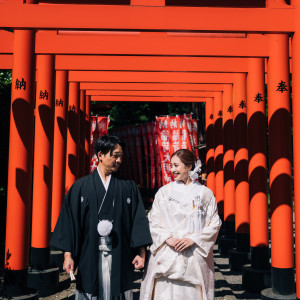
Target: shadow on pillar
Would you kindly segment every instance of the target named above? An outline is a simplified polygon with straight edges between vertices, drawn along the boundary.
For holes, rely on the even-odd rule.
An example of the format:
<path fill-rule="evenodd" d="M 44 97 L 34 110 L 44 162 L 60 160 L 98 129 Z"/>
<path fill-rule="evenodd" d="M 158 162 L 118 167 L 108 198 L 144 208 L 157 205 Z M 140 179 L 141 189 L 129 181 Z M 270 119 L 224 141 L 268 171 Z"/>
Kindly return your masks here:
<path fill-rule="evenodd" d="M 19 297 L 23 297 L 20 299 L 38 299 L 37 289 L 32 289 L 27 285 L 28 273 L 28 269 L 12 270 L 10 264 L 10 260 L 14 254 L 8 249 L 6 253 L 5 252 L 6 260 L 4 278 L 5 293 L 8 298 Z M 22 199 L 28 199 L 26 197 L 29 190 L 24 188 L 26 184 L 28 175 L 23 170 L 17 169 L 16 172 L 16 186 L 19 193 Z M 27 241 L 27 246 L 25 245 L 24 253 L 24 257 L 29 257 L 29 241 Z M 24 229 L 24 233 L 26 236 L 26 229 Z M 29 218 L 29 214 L 27 212 L 27 218 Z"/>
<path fill-rule="evenodd" d="M 58 127 L 60 131 L 60 133 L 62 137 L 66 137 L 67 131 L 67 124 L 66 120 L 62 119 L 64 118 L 58 117 L 57 116 L 56 122 L 57 120 Z"/>
<path fill-rule="evenodd" d="M 244 289 L 251 292 L 255 292 L 260 293 L 264 289 L 271 287 L 271 272 L 269 260 L 269 247 L 265 245 L 259 245 L 254 247 L 250 246 L 250 252 L 251 256 L 250 260 L 251 264 L 243 266 L 242 273 L 242 284 Z M 250 196 L 250 201 L 256 193 L 265 193 L 266 169 L 262 167 L 257 167 L 251 174 L 249 178 L 249 185 L 253 187 L 249 192 Z"/>
<path fill-rule="evenodd" d="M 268 238 L 264 244 L 253 246 L 252 245 L 250 250 L 251 258 L 251 264 L 243 266 L 242 277 L 242 284 L 244 289 L 248 291 L 260 293 L 264 289 L 271 287 L 271 272 L 269 260 L 269 255 Z M 252 199 L 257 195 L 265 195 L 259 199 L 264 203 L 256 203 L 257 207 L 252 206 L 252 210 L 251 211 L 254 216 L 252 216 L 250 222 L 253 220 L 265 228 L 259 228 L 256 226 L 252 227 L 251 232 L 252 240 L 259 240 L 261 243 L 261 231 L 267 233 L 268 229 L 267 204 L 267 172 L 266 167 L 260 166 L 252 170 L 249 179 L 249 190 L 250 208 Z M 266 156 L 266 116 L 261 112 L 256 112 L 251 117 L 248 123 L 248 148 L 249 162 L 253 157 L 255 165 L 267 162 L 254 157 L 257 154 Z M 266 212 L 264 218 L 260 220 L 255 217 L 255 211 L 259 210 Z"/>
<path fill-rule="evenodd" d="M 0 269 L 3 269 L 4 265 L 5 255 L 5 239 L 6 219 L 6 211 L 7 203 L 6 199 L 7 199 L 6 193 L 3 189 L 3 191 L 0 191 L 0 208 L 1 206 L 0 215 Z"/>
<path fill-rule="evenodd" d="M 235 234 L 235 222 L 233 221 L 228 221 L 228 219 L 227 217 L 227 222 L 225 219 L 224 222 L 224 236 L 220 237 L 218 243 L 218 252 L 222 255 L 229 255 L 229 251 L 236 247 Z M 231 217 L 231 220 L 233 215 L 232 214 L 229 218 Z"/>
<path fill-rule="evenodd" d="M 295 288 L 295 284 L 294 267 L 290 267 L 294 259 L 292 219 L 292 198 L 291 177 L 287 169 L 285 169 L 272 180 L 270 188 L 270 203 L 271 217 L 275 211 L 277 217 L 273 222 L 278 222 L 274 228 L 282 227 L 289 228 L 289 231 L 281 232 L 273 232 L 271 241 L 272 255 L 276 256 L 277 264 L 280 258 L 281 268 L 274 267 L 272 259 L 271 274 L 271 288 L 263 290 L 261 294 L 261 299 L 279 299 L 292 300 L 296 299 Z M 269 146 L 270 170 L 277 163 L 283 160 L 291 161 L 291 125 L 290 112 L 285 109 L 278 109 L 272 116 L 269 125 Z M 288 214 L 278 209 L 281 207 L 291 208 Z M 279 244 L 286 248 L 284 255 L 281 255 L 282 249 L 277 248 Z M 271 222 L 271 230 L 274 225 Z M 272 245 L 273 241 L 276 248 Z M 276 244 L 274 241 L 276 238 Z M 279 212 L 280 214 L 278 219 Z"/>
<path fill-rule="evenodd" d="M 206 150 L 208 154 L 212 149 L 214 152 L 214 131 L 213 126 L 212 124 L 208 126 L 206 132 Z M 209 157 L 206 163 L 207 178 L 211 174 L 213 174 L 213 176 L 215 171 L 214 166 L 214 157 L 213 155 Z M 215 194 L 214 186 L 212 187 L 209 186 L 209 189 L 210 187 Z M 208 183 L 209 185 L 209 182 Z"/>
<path fill-rule="evenodd" d="M 242 223 L 238 224 L 236 223 L 236 232 L 235 236 L 236 248 L 229 251 L 229 261 L 230 269 L 233 271 L 241 272 L 244 265 L 250 262 L 250 234 L 249 223 L 243 221 L 239 221 Z M 242 149 L 247 150 L 247 115 L 244 113 L 239 113 L 234 122 L 234 145 L 235 155 Z M 236 192 L 239 185 L 243 183 L 248 184 L 248 159 L 241 159 L 235 163 L 234 175 L 235 179 L 235 186 Z M 249 206 L 249 194 L 247 189 L 247 192 L 243 191 L 242 195 L 236 193 L 235 199 L 236 203 L 240 201 L 245 205 Z M 245 207 L 237 206 L 244 211 L 236 211 L 236 222 L 238 221 L 238 213 L 245 216 L 245 212 L 250 208 Z M 248 199 L 248 202 L 244 201 Z"/>
<path fill-rule="evenodd" d="M 219 235 L 223 235 L 224 229 L 224 197 L 220 198 L 220 194 L 224 194 L 219 192 L 224 189 L 223 188 L 224 184 L 223 179 L 223 174 L 222 177 L 222 181 L 219 181 L 219 177 L 223 172 L 223 152 L 220 152 L 215 158 L 214 167 L 215 177 L 216 183 L 215 187 L 216 191 L 216 196 L 218 197 L 217 201 L 218 207 L 218 212 L 220 217 L 222 221 L 222 225 L 220 230 Z M 214 150 L 216 155 L 216 150 L 220 146 L 222 147 L 222 151 L 223 151 L 223 141 L 222 118 L 219 118 L 215 120 L 214 127 Z M 222 187 L 218 186 L 222 184 Z"/>
<path fill-rule="evenodd" d="M 30 256 L 30 268 L 28 269 L 27 286 L 28 287 L 39 291 L 39 296 L 45 297 L 55 293 L 58 289 L 59 281 L 59 268 L 50 268 L 50 247 L 41 248 L 31 247 Z M 53 140 L 53 120 L 54 110 L 45 105 L 40 105 L 38 109 L 40 118 L 44 133 L 45 133 L 50 144 L 50 148 L 49 157 L 52 157 L 53 154 L 51 145 Z M 51 215 L 51 200 L 52 182 L 52 158 L 49 166 L 43 165 L 43 178 L 38 179 L 42 182 L 46 184 L 48 191 L 48 206 L 43 208 Z M 41 238 L 48 240 L 50 235 L 51 225 L 51 219 L 49 216 L 48 221 L 44 219 L 46 229 L 38 235 Z"/>
<path fill-rule="evenodd" d="M 71 154 L 68 154 L 68 166 L 72 174 L 76 177 L 77 177 L 78 171 L 77 173 L 78 169 L 78 159 L 75 155 Z"/>
<path fill-rule="evenodd" d="M 278 268 L 271 266 L 271 288 L 263 290 L 261 294 L 261 299 L 267 300 L 272 299 L 296 300 L 295 287 L 295 281 L 294 268 Z M 285 194 L 290 186 L 291 180 L 290 176 L 286 174 L 282 174 L 277 177 L 273 182 L 270 191 L 273 202 L 273 205 L 271 201 L 271 211 L 275 211 L 277 207 L 282 205 L 286 205 L 286 199 L 290 196 Z M 288 255 L 294 255 L 294 253 L 287 253 L 286 257 L 282 257 L 283 262 Z"/>
<path fill-rule="evenodd" d="M 69 110 L 68 113 L 68 123 L 71 125 L 68 128 L 71 136 L 73 140 L 73 141 L 77 143 L 79 138 L 79 134 L 78 127 L 79 129 L 78 122 L 79 118 L 77 113 L 71 110 Z"/>
<path fill-rule="evenodd" d="M 227 216 L 226 213 L 226 186 L 232 181 L 234 185 L 234 160 L 230 160 L 223 163 L 224 167 L 223 166 L 224 182 L 224 220 L 223 225 L 224 231 L 223 229 L 224 236 L 220 237 L 218 245 L 218 250 L 221 255 L 228 255 L 230 250 L 236 247 L 235 238 L 235 216 L 233 212 Z M 233 120 L 231 119 L 226 121 L 223 127 L 223 148 L 224 156 L 229 151 L 233 151 L 234 140 L 233 139 Z M 231 195 L 234 199 L 234 186 L 232 186 L 232 191 L 233 195 Z M 235 211 L 233 207 L 232 212 Z"/>
<path fill-rule="evenodd" d="M 48 140 L 51 141 L 53 138 L 53 118 L 54 110 L 46 105 L 39 105 L 38 110 L 39 110 L 40 120 Z M 49 122 L 52 121 L 52 123 Z"/>
<path fill-rule="evenodd" d="M 33 147 L 33 139 L 29 138 L 33 131 L 33 122 L 34 118 L 33 111 L 33 105 L 21 98 L 18 98 L 12 101 L 12 114 L 18 134 L 28 154 L 27 162 L 29 166 L 30 173 L 26 173 L 23 169 L 16 168 L 15 173 L 16 179 L 16 188 L 20 197 L 24 203 L 26 210 L 24 227 L 22 232 L 24 237 L 24 245 L 21 253 L 17 253 L 15 249 L 8 248 L 5 254 L 6 258 L 4 277 L 4 287 L 6 295 L 9 298 L 21 296 L 24 299 L 38 299 L 38 293 L 27 288 L 27 276 L 28 268 L 16 270 L 10 265 L 10 259 L 15 255 L 19 255 L 23 265 L 27 267 L 28 263 L 27 258 L 29 255 L 29 233 L 30 223 L 31 201 L 31 193 L 32 179 L 31 171 Z M 15 235 L 15 231 L 6 234 Z"/>
<path fill-rule="evenodd" d="M 23 99 L 21 98 L 17 98 L 19 99 L 14 100 L 12 104 L 12 111 L 15 124 L 23 144 L 27 151 L 31 149 L 32 151 L 33 145 L 32 140 L 28 139 L 28 124 L 32 125 L 33 127 L 33 106 Z M 26 124 L 26 126 L 23 125 Z"/>

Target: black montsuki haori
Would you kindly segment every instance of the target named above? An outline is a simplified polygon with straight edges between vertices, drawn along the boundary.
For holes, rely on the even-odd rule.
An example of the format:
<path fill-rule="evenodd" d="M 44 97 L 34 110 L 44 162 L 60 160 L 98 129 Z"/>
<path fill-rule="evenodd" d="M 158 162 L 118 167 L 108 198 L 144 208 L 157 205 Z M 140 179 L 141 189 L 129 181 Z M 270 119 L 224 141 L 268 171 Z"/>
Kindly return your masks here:
<path fill-rule="evenodd" d="M 113 228 L 110 235 L 113 241 L 111 283 L 111 296 L 119 296 L 122 292 L 132 289 L 133 279 L 133 272 L 134 268 L 131 262 L 137 253 L 137 249 L 142 246 L 146 246 L 152 243 L 149 227 L 140 193 L 135 183 L 131 180 L 120 179 L 112 175 L 108 190 L 100 214 L 100 218 L 98 218 L 98 211 L 105 194 L 105 189 L 99 176 L 97 169 L 93 173 L 78 180 L 72 185 L 65 198 L 62 207 L 50 244 L 51 246 L 59 249 L 65 252 L 71 252 L 75 264 L 78 268 L 77 281 L 77 290 L 94 295 L 98 295 L 98 247 L 99 235 L 97 230 L 97 226 L 99 219 L 113 219 Z"/>

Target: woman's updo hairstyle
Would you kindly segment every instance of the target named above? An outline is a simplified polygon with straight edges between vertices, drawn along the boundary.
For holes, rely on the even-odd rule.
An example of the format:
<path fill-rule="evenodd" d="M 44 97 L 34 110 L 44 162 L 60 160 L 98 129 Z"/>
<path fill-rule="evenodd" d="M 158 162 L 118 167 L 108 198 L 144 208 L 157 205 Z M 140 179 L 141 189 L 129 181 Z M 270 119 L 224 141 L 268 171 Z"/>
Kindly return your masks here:
<path fill-rule="evenodd" d="M 183 163 L 187 166 L 193 165 L 192 166 L 192 171 L 195 167 L 195 160 L 196 160 L 195 156 L 193 152 L 187 149 L 180 149 L 178 150 L 172 154 L 171 159 L 173 156 L 177 156 L 182 162 Z"/>

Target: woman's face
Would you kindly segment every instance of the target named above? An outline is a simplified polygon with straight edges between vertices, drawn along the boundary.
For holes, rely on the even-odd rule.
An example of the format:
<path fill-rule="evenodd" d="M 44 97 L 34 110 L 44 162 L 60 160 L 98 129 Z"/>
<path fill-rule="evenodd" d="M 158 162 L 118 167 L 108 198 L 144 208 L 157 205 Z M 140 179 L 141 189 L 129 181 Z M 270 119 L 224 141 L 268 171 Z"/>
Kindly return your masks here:
<path fill-rule="evenodd" d="M 182 181 L 185 183 L 186 183 L 189 177 L 188 175 L 188 171 L 190 171 L 191 167 L 192 166 L 187 166 L 181 161 L 179 157 L 175 155 L 171 159 L 170 169 L 172 174 L 173 174 L 175 180 L 178 181 Z"/>

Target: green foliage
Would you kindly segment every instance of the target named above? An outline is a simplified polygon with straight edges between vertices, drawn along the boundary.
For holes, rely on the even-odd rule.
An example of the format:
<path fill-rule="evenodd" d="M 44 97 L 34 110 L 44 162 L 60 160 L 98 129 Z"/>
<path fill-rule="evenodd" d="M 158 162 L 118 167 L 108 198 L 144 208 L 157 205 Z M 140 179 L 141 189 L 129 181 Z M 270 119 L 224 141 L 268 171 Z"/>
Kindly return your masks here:
<path fill-rule="evenodd" d="M 192 107 L 191 103 L 187 102 L 170 102 L 169 104 L 168 102 L 169 115 L 173 116 L 178 115 L 187 114 L 192 112 Z"/>
<path fill-rule="evenodd" d="M 110 114 L 111 124 L 112 126 L 117 127 L 128 125 L 134 125 L 150 121 L 150 110 L 149 105 L 148 103 L 134 102 L 118 102 L 113 105 L 109 113 Z"/>
<path fill-rule="evenodd" d="M 120 127 L 128 125 L 134 125 L 156 120 L 155 119 L 155 116 L 163 115 L 167 114 L 172 116 L 186 113 L 190 113 L 192 109 L 191 103 L 178 103 L 173 102 L 167 103 L 145 102 L 92 102 L 91 109 L 91 115 L 96 115 L 110 116 L 110 129 L 117 127 Z"/>
<path fill-rule="evenodd" d="M 12 79 L 12 74 L 11 70 L 0 70 L 0 90 L 1 90 L 5 89 L 10 88 L 11 83 Z"/>

